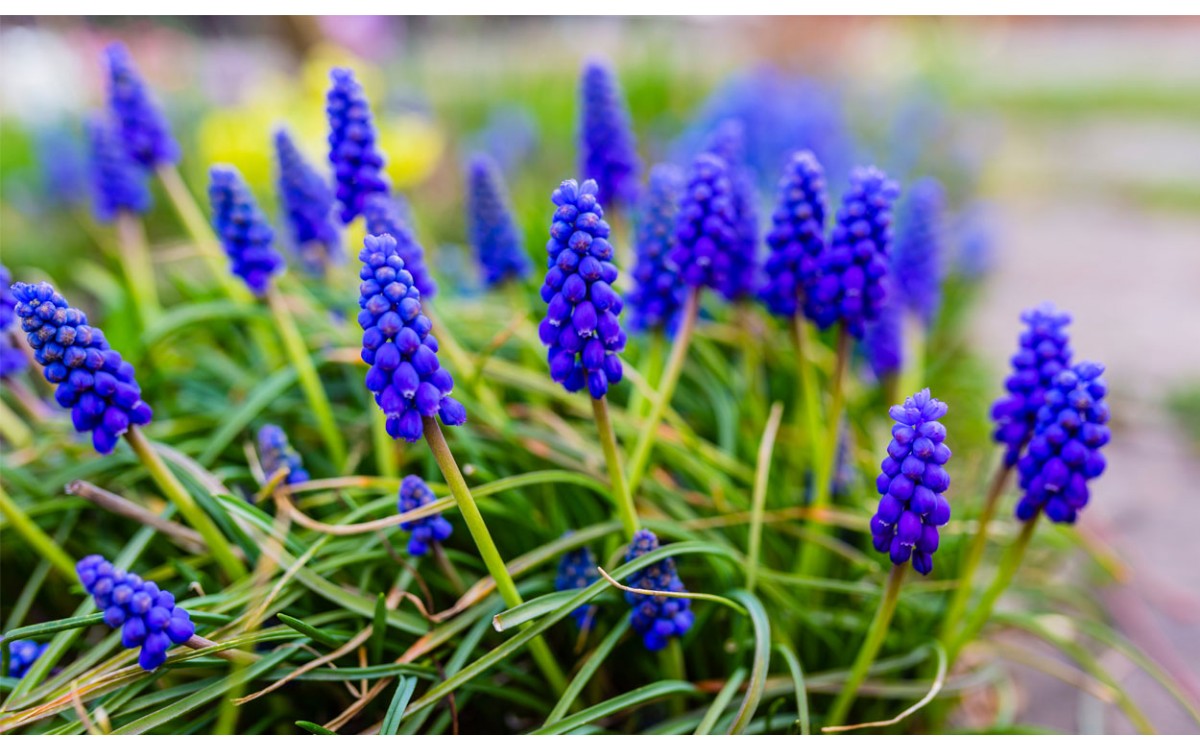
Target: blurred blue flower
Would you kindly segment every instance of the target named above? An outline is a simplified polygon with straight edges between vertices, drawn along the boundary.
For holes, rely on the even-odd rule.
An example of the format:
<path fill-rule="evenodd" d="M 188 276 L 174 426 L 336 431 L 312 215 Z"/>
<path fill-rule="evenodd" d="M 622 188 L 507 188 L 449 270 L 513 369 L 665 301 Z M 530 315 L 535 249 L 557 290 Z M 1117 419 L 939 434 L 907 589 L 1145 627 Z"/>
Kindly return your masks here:
<path fill-rule="evenodd" d="M 323 176 L 305 160 L 288 132 L 284 128 L 275 132 L 274 142 L 276 155 L 278 191 L 293 248 L 306 271 L 315 275 L 322 273 L 327 266 L 341 263 L 344 257 L 336 214 L 336 204 L 332 191 Z"/>
<path fill-rule="evenodd" d="M 332 85 L 327 95 L 326 108 L 330 129 L 328 140 L 330 148 L 329 158 L 334 170 L 341 220 L 347 225 L 362 212 L 365 198 L 374 193 L 389 193 L 389 186 L 383 171 L 384 158 L 376 143 L 377 135 L 370 107 L 362 88 L 350 69 L 334 68 L 330 74 Z"/>
<path fill-rule="evenodd" d="M 255 295 L 261 296 L 265 294 L 274 275 L 283 271 L 285 262 L 273 245 L 274 233 L 241 175 L 233 166 L 215 165 L 210 170 L 209 197 L 213 215 L 213 226 L 231 263 L 232 273 L 241 278 Z"/>
<path fill-rule="evenodd" d="M 566 552 L 560 560 L 555 581 L 555 591 L 566 591 L 586 588 L 599 579 L 597 561 L 591 549 L 586 546 Z M 596 608 L 594 604 L 585 604 L 572 611 L 571 615 L 580 629 L 585 630 L 589 628 Z"/>
<path fill-rule="evenodd" d="M 945 195 L 941 184 L 936 178 L 924 177 L 912 183 L 900 204 L 896 224 L 896 236 L 891 264 L 892 278 L 890 289 L 899 305 L 916 314 L 927 328 L 931 325 L 940 305 L 942 279 Z"/>
<path fill-rule="evenodd" d="M 401 529 L 411 533 L 408 545 L 408 553 L 413 556 L 422 556 L 428 553 L 431 545 L 446 540 L 452 532 L 452 525 L 439 513 L 415 520 L 401 523 Z M 428 505 L 436 501 L 436 496 L 428 485 L 417 475 L 407 475 L 402 481 L 398 496 L 398 513 L 406 513 Z"/>
<path fill-rule="evenodd" d="M 796 315 L 804 290 L 815 282 L 821 257 L 825 249 L 824 228 L 827 205 L 824 171 L 814 155 L 808 151 L 794 152 L 785 168 L 777 190 L 777 201 L 767 242 L 771 250 L 765 265 L 766 283 L 759 294 L 773 315 L 790 318 Z"/>
<path fill-rule="evenodd" d="M 143 167 L 151 169 L 160 165 L 178 163 L 180 156 L 180 150 L 170 131 L 170 125 L 141 78 L 125 46 L 118 42 L 109 45 L 104 52 L 108 67 L 108 101 L 111 112 L 116 117 L 122 142 L 128 155 Z"/>
<path fill-rule="evenodd" d="M 740 282 L 741 259 L 737 257 L 740 250 L 735 201 L 728 166 L 719 156 L 703 152 L 693 163 L 676 221 L 676 242 L 669 258 L 678 267 L 684 284 L 694 288 L 709 287 L 731 298 L 736 295 Z"/>
<path fill-rule="evenodd" d="M 581 78 L 580 169 L 585 180 L 595 180 L 598 186 L 597 201 L 615 206 L 631 206 L 637 200 L 640 165 L 628 107 L 615 74 L 607 64 L 593 59 L 585 64 Z"/>
<path fill-rule="evenodd" d="M 415 238 L 409 206 L 402 196 L 374 193 L 365 198 L 362 210 L 367 234 L 378 236 L 386 234 L 391 235 L 396 242 L 396 250 L 404 264 L 404 268 L 411 274 L 422 299 L 431 301 L 437 296 L 438 288 L 425 261 L 423 248 Z"/>
<path fill-rule="evenodd" d="M 468 167 L 467 214 L 468 234 L 483 271 L 486 286 L 495 286 L 511 279 L 520 280 L 531 274 L 532 267 L 523 245 L 523 238 L 509 207 L 507 191 L 498 167 L 491 158 L 483 154 L 476 154 L 471 157 Z"/>
<path fill-rule="evenodd" d="M 18 303 L 11 290 L 12 279 L 9 270 L 0 263 L 0 379 L 10 377 L 24 370 L 27 365 L 26 357 L 14 342 L 16 315 L 15 308 Z"/>
<path fill-rule="evenodd" d="M 18 679 L 23 678 L 28 670 L 38 658 L 40 658 L 48 647 L 50 643 L 40 643 L 30 640 L 17 639 L 9 644 L 10 653 L 8 677 Z"/>
<path fill-rule="evenodd" d="M 678 325 L 686 294 L 677 266 L 669 257 L 675 241 L 675 224 L 683 192 L 683 176 L 680 170 L 670 164 L 657 164 L 650 171 L 647 188 L 643 194 L 638 212 L 636 226 L 636 260 L 632 275 L 636 283 L 635 289 L 629 294 L 630 313 L 630 325 L 633 330 L 662 330 L 672 336 Z"/>
<path fill-rule="evenodd" d="M 89 148 L 89 168 L 93 213 L 98 221 L 105 223 L 111 222 L 121 210 L 136 214 L 142 214 L 150 207 L 151 201 L 144 171 L 130 157 L 120 142 L 112 124 L 99 115 L 89 118 L 86 124 Z"/>
<path fill-rule="evenodd" d="M 257 435 L 258 450 L 265 478 L 269 480 L 276 472 L 286 467 L 288 471 L 282 482 L 283 485 L 305 482 L 311 478 L 304 468 L 302 458 L 292 447 L 283 429 L 276 425 L 266 424 L 261 427 Z"/>
<path fill-rule="evenodd" d="M 625 592 L 626 600 L 632 607 L 630 621 L 633 628 L 643 639 L 646 650 L 655 651 L 665 648 L 670 637 L 682 637 L 692 626 L 694 618 L 689 599 L 683 598 Z M 674 593 L 687 593 L 677 572 L 673 558 L 668 557 L 631 575 L 628 585 L 633 588 Z M 659 548 L 659 541 L 653 533 L 645 529 L 637 531 L 626 553 L 625 562 L 630 562 Z"/>

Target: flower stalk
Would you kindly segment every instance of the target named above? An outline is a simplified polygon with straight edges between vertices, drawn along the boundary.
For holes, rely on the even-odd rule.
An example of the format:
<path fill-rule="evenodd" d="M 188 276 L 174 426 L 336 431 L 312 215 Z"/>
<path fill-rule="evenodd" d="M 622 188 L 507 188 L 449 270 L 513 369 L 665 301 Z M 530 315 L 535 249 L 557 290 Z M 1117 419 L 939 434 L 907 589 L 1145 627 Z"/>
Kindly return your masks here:
<path fill-rule="evenodd" d="M 592 400 L 595 418 L 612 488 L 614 502 L 626 536 L 632 538 L 640 526 L 634 501 L 625 478 L 623 467 L 620 461 L 618 445 L 609 412 L 607 397 Z"/>

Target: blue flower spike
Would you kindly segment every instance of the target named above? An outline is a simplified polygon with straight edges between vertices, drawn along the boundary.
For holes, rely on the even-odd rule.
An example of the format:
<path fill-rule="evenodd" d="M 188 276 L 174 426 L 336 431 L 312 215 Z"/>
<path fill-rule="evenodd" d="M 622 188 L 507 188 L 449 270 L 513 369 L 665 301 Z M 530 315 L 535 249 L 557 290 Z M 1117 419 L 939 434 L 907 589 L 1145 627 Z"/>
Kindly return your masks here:
<path fill-rule="evenodd" d="M 931 396 L 928 388 L 904 400 L 904 404 L 891 407 L 889 414 L 896 422 L 876 486 L 881 495 L 877 510 L 870 523 L 875 550 L 889 555 L 893 564 L 899 566 L 911 561 L 913 569 L 926 576 L 933 570 L 933 554 L 939 547 L 939 529 L 950 520 L 951 508 L 943 494 L 949 488 L 950 478 L 944 467 L 951 456 L 950 448 L 945 445 L 946 429 L 938 420 L 947 413 L 949 407 Z"/>
<path fill-rule="evenodd" d="M 389 192 L 389 185 L 384 172 L 385 160 L 377 144 L 377 135 L 370 106 L 362 87 L 350 69 L 334 68 L 330 74 L 332 85 L 327 95 L 326 108 L 329 125 L 329 159 L 334 171 L 336 186 L 336 197 L 340 205 L 340 218 L 347 225 L 362 213 L 365 200 L 371 194 Z"/>
<path fill-rule="evenodd" d="M 274 233 L 238 170 L 227 165 L 214 165 L 210 171 L 209 195 L 213 216 L 213 226 L 231 263 L 231 271 L 243 280 L 253 293 L 260 297 L 266 294 L 274 275 L 282 272 L 285 264 L 283 259 L 274 246 Z"/>
<path fill-rule="evenodd" d="M 394 438 L 416 443 L 423 435 L 423 418 L 440 417 L 444 425 L 454 426 L 466 423 L 465 407 L 450 395 L 454 385 L 452 375 L 441 366 L 437 355 L 438 343 L 431 333 L 430 319 L 421 313 L 421 296 L 397 249 L 396 239 L 386 235 L 366 237 L 358 259 L 362 262 L 358 321 L 363 331 L 361 358 L 370 366 L 365 382 L 386 417 L 386 430 Z"/>
<path fill-rule="evenodd" d="M 657 651 L 665 648 L 670 638 L 683 636 L 692 626 L 694 618 L 689 599 L 684 598 L 626 592 L 626 600 L 632 607 L 630 621 L 633 628 L 643 639 L 646 650 Z M 633 588 L 674 593 L 687 593 L 685 588 L 677 573 L 673 558 L 667 558 L 633 573 L 627 584 Z M 636 532 L 626 554 L 625 561 L 629 562 L 657 549 L 660 545 L 657 537 L 650 531 L 644 529 Z"/>
<path fill-rule="evenodd" d="M 511 279 L 520 280 L 531 274 L 532 266 L 524 248 L 523 238 L 510 209 L 507 193 L 499 168 L 491 158 L 483 154 L 474 154 L 468 165 L 468 185 L 467 204 L 468 234 L 483 272 L 485 286 L 494 287 Z"/>
<path fill-rule="evenodd" d="M 18 303 L 11 290 L 12 279 L 8 268 L 0 264 L 0 379 L 12 377 L 25 369 L 27 365 L 27 359 L 15 343 L 14 337 L 16 333 L 14 325 L 16 318 L 15 308 Z"/>
<path fill-rule="evenodd" d="M 728 167 L 733 200 L 737 241 L 736 251 L 729 256 L 733 266 L 728 283 L 719 291 L 730 301 L 737 301 L 754 294 L 757 286 L 758 262 L 758 229 L 756 181 L 746 164 L 746 137 L 744 124 L 738 119 L 726 119 L 719 124 L 711 135 L 705 151 L 721 158 Z"/>
<path fill-rule="evenodd" d="M 607 64 L 593 59 L 584 66 L 581 82 L 580 169 L 584 178 L 597 181 L 597 200 L 615 206 L 631 206 L 637 200 L 640 166 L 629 112 L 617 76 Z"/>
<path fill-rule="evenodd" d="M 931 325 L 940 305 L 943 273 L 943 216 L 945 208 L 945 196 L 941 184 L 936 178 L 924 177 L 913 182 L 907 189 L 905 199 L 900 203 L 896 224 L 896 238 L 891 268 L 893 276 L 892 290 L 902 306 L 915 314 L 927 328 Z"/>
<path fill-rule="evenodd" d="M 120 438 L 131 426 L 149 424 L 153 411 L 142 399 L 134 368 L 110 347 L 102 331 L 89 325 L 85 313 L 73 307 L 47 283 L 29 284 L 19 282 L 11 288 L 17 303 L 15 309 L 23 330 L 47 381 L 56 385 L 55 398 L 60 406 L 71 410 L 73 425 L 78 432 L 91 432 L 94 449 L 103 454 L 111 453 Z"/>
<path fill-rule="evenodd" d="M 651 169 L 646 190 L 643 195 L 639 208 L 636 232 L 636 259 L 633 276 L 637 286 L 629 296 L 631 317 L 630 326 L 635 330 L 662 330 L 672 335 L 677 329 L 686 294 L 678 269 L 670 256 L 675 239 L 675 222 L 683 192 L 683 176 L 679 169 L 670 164 L 658 164 Z"/>
<path fill-rule="evenodd" d="M 772 224 L 766 240 L 770 250 L 765 266 L 766 283 L 759 295 L 770 312 L 778 317 L 791 318 L 797 314 L 806 289 L 814 285 L 818 276 L 820 259 L 825 251 L 824 227 L 827 210 L 827 200 L 824 169 L 810 151 L 799 151 L 792 155 L 779 182 L 776 205 L 771 218 Z"/>
<path fill-rule="evenodd" d="M 49 643 L 38 643 L 34 641 L 19 639 L 9 644 L 10 654 L 8 673 L 8 677 L 16 679 L 23 678 L 29 669 L 44 652 L 48 648 Z"/>
<path fill-rule="evenodd" d="M 282 469 L 287 468 L 287 473 L 282 481 L 284 485 L 294 484 L 309 481 L 310 475 L 304 468 L 302 459 L 291 445 L 284 430 L 277 425 L 267 424 L 261 427 L 257 435 L 258 451 L 264 475 L 267 481 Z"/>
<path fill-rule="evenodd" d="M 452 532 L 452 525 L 439 513 L 415 520 L 401 523 L 401 529 L 411 534 L 408 544 L 408 553 L 414 557 L 426 555 L 433 544 L 439 543 L 447 539 Z M 426 506 L 436 501 L 436 496 L 428 485 L 417 475 L 407 475 L 402 481 L 399 492 L 397 505 L 399 513 L 406 513 Z"/>
<path fill-rule="evenodd" d="M 591 549 L 586 546 L 567 551 L 560 560 L 555 581 L 555 591 L 561 591 L 584 589 L 599 580 L 597 561 Z M 596 608 L 592 603 L 578 607 L 571 614 L 581 631 L 590 628 Z"/>
<path fill-rule="evenodd" d="M 683 283 L 692 288 L 709 287 L 728 297 L 738 289 L 739 240 L 735 202 L 729 168 L 724 160 L 714 154 L 702 153 L 693 162 L 676 222 L 676 242 L 669 259 L 678 267 Z"/>
<path fill-rule="evenodd" d="M 118 42 L 109 45 L 105 50 L 108 73 L 108 101 L 110 109 L 117 120 L 121 139 L 129 156 L 144 168 L 151 169 L 161 165 L 178 163 L 180 156 L 180 150 L 170 131 L 169 123 L 139 74 L 126 47 Z"/>
<path fill-rule="evenodd" d="M 1017 464 L 1037 425 L 1039 411 L 1045 402 L 1045 393 L 1059 373 L 1070 366 L 1072 354 L 1067 328 L 1072 317 L 1047 302 L 1038 307 L 1026 311 L 1020 316 L 1027 328 L 1019 337 L 1017 353 L 1011 358 L 1012 372 L 1005 382 L 1007 394 L 996 401 L 992 408 L 992 417 L 996 425 L 993 438 L 1005 446 L 1005 464 L 1011 467 Z"/>
<path fill-rule="evenodd" d="M 93 215 L 100 223 L 111 223 L 121 211 L 142 215 L 150 206 L 151 200 L 145 173 L 126 151 L 113 124 L 103 116 L 92 116 L 86 123 L 89 154 L 89 182 L 92 198 Z"/>
<path fill-rule="evenodd" d="M 368 235 L 391 235 L 396 242 L 396 249 L 404 263 L 404 267 L 413 277 L 413 282 L 426 302 L 432 301 L 437 295 L 438 287 L 429 270 L 424 257 L 424 250 L 413 233 L 407 204 L 400 197 L 381 193 L 373 193 L 365 198 L 363 204 L 363 215 Z"/>
<path fill-rule="evenodd" d="M 186 643 L 196 632 L 188 612 L 184 608 L 176 606 L 174 596 L 169 592 L 163 591 L 153 582 L 116 568 L 100 555 L 91 555 L 78 562 L 76 569 L 78 578 L 101 612 L 108 627 L 121 629 L 122 645 L 126 648 L 140 647 L 138 663 L 146 671 L 153 671 L 165 662 L 167 649 L 173 644 L 180 645 Z"/>
<path fill-rule="evenodd" d="M 322 273 L 328 266 L 342 262 L 343 254 L 334 195 L 324 177 L 303 157 L 287 130 L 279 128 L 274 136 L 278 192 L 292 246 L 306 272 L 315 275 Z"/>
<path fill-rule="evenodd" d="M 540 340 L 549 347 L 548 358 L 552 378 L 572 393 L 586 387 L 594 400 L 604 397 L 610 385 L 620 381 L 624 372 L 618 353 L 624 349 L 626 338 L 618 317 L 623 307 L 622 297 L 611 287 L 618 275 L 609 238 L 611 231 L 597 197 L 597 182 L 588 179 L 581 185 L 574 180 L 566 180 L 552 193 L 552 200 L 556 208 L 547 245 L 549 265 L 541 291 L 542 299 L 548 304 L 547 313 L 539 327 Z"/>

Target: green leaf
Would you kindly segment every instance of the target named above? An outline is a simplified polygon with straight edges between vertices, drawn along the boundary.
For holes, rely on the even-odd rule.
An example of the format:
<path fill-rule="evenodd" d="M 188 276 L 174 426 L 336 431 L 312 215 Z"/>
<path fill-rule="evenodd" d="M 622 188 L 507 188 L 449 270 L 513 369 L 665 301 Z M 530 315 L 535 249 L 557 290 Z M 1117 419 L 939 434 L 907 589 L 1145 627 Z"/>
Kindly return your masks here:
<path fill-rule="evenodd" d="M 775 647 L 787 663 L 795 688 L 795 698 L 797 706 L 799 730 L 802 735 L 809 735 L 811 730 L 807 692 L 804 676 L 798 659 L 791 646 L 783 643 L 777 643 Z"/>
<path fill-rule="evenodd" d="M 622 711 L 672 695 L 683 694 L 692 694 L 698 692 L 694 685 L 688 682 L 673 680 L 663 680 L 629 692 L 590 707 L 547 726 L 541 727 L 531 733 L 535 735 L 557 735 L 569 732 L 592 722 Z"/>
<path fill-rule="evenodd" d="M 103 612 L 73 617 L 21 627 L 4 634 L 3 639 L 6 643 L 20 639 L 38 638 L 57 633 L 62 631 L 88 627 L 104 623 Z"/>
<path fill-rule="evenodd" d="M 617 625 L 612 628 L 600 644 L 584 662 L 561 696 L 558 702 L 548 716 L 543 726 L 551 724 L 563 718 L 580 693 L 620 640 L 628 631 L 630 627 L 629 617 L 621 619 Z"/>
<path fill-rule="evenodd" d="M 387 628 L 387 615 L 388 611 L 385 593 L 380 592 L 377 597 L 374 611 L 370 650 L 372 657 L 371 662 L 377 664 L 382 662 Z"/>
<path fill-rule="evenodd" d="M 754 657 L 749 684 L 744 698 L 730 729 L 731 734 L 743 733 L 754 714 L 762 698 L 769 669 L 771 642 L 770 624 L 765 610 L 760 600 L 748 591 L 737 591 L 732 594 L 733 598 L 743 603 L 748 611 L 753 627 L 755 640 Z"/>
<path fill-rule="evenodd" d="M 380 729 L 380 735 L 395 735 L 398 729 L 405 710 L 415 690 L 417 682 L 416 677 L 405 677 L 398 680 L 397 688 Z"/>
<path fill-rule="evenodd" d="M 321 725 L 305 720 L 299 720 L 295 722 L 296 726 L 307 731 L 312 734 L 317 735 L 336 735 L 337 733 L 327 729 Z"/>
<path fill-rule="evenodd" d="M 344 641 L 332 635 L 321 629 L 312 626 L 299 619 L 280 612 L 277 617 L 281 622 L 314 641 L 332 649 L 336 649 L 342 646 Z"/>
<path fill-rule="evenodd" d="M 716 723 L 736 694 L 745 678 L 748 671 L 743 667 L 738 667 L 726 680 L 723 686 L 706 712 L 694 732 L 695 735 L 707 735 L 711 733 Z"/>
<path fill-rule="evenodd" d="M 267 320 L 266 315 L 259 307 L 226 300 L 213 300 L 174 307 L 156 316 L 143 333 L 141 339 L 144 346 L 149 349 L 162 340 L 184 328 L 202 323 L 223 320 Z"/>
<path fill-rule="evenodd" d="M 274 401 L 293 385 L 297 377 L 295 370 L 290 365 L 281 368 L 259 383 L 240 406 L 232 412 L 225 415 L 198 460 L 201 465 L 208 466 L 247 425 Z"/>
<path fill-rule="evenodd" d="M 552 592 L 529 600 L 517 606 L 496 615 L 493 619 L 493 627 L 498 632 L 506 631 L 549 613 L 557 609 L 565 602 L 576 596 L 577 590 L 567 590 Z"/>

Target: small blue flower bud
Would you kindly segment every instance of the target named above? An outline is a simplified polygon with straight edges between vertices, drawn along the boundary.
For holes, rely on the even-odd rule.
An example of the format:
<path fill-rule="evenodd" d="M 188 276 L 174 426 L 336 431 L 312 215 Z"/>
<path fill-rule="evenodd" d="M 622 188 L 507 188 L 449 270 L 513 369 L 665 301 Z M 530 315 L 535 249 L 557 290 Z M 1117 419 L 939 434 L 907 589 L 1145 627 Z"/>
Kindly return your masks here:
<path fill-rule="evenodd" d="M 286 467 L 288 472 L 281 484 L 295 484 L 308 481 L 310 477 L 304 467 L 300 455 L 292 448 L 284 431 L 276 425 L 269 424 L 261 426 L 257 436 L 258 449 L 264 475 L 268 480 L 282 468 Z"/>
<path fill-rule="evenodd" d="M 632 607 L 630 622 L 635 631 L 642 636 L 646 650 L 655 651 L 665 648 L 670 637 L 682 637 L 692 625 L 694 618 L 689 599 L 625 592 L 626 600 Z M 679 593 L 686 592 L 672 558 L 667 558 L 638 571 L 630 577 L 628 584 L 632 588 Z M 630 562 L 659 547 L 658 539 L 652 532 L 642 529 L 636 533 L 626 553 L 625 562 Z"/>
<path fill-rule="evenodd" d="M 409 555 L 422 556 L 428 553 L 431 545 L 443 541 L 449 537 L 452 531 L 452 525 L 439 513 L 415 520 L 401 523 L 402 530 L 411 532 L 408 547 Z M 428 485 L 418 475 L 409 475 L 403 478 L 399 492 L 397 506 L 399 513 L 407 513 L 435 502 L 437 498 Z"/>

